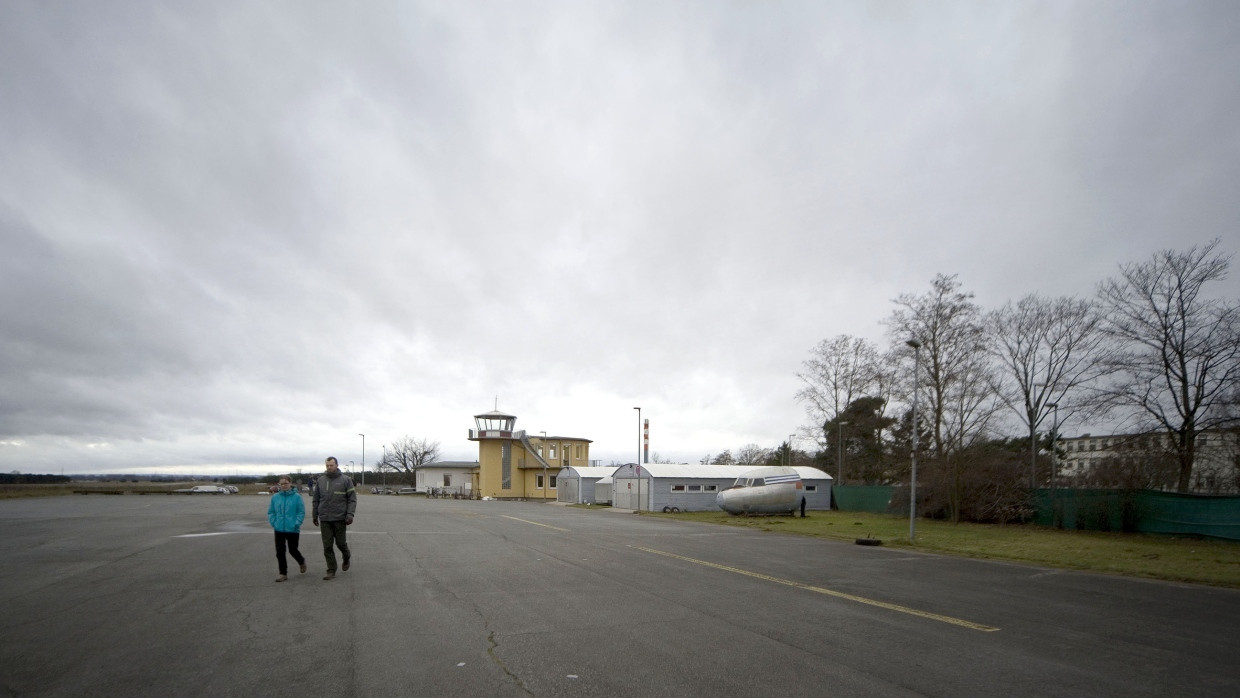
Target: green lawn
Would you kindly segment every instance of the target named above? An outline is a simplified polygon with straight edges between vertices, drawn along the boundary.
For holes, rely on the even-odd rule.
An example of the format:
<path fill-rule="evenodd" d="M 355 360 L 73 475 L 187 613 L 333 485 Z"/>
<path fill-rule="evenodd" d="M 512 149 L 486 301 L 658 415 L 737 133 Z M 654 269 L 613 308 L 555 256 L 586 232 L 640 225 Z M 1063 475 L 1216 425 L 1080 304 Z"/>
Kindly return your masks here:
<path fill-rule="evenodd" d="M 1012 561 L 1054 567 L 1240 588 L 1240 543 L 1156 535 L 1057 530 L 1029 525 L 1005 525 L 960 524 L 922 519 L 916 521 L 916 542 L 909 542 L 909 518 L 868 513 L 812 511 L 806 519 L 783 516 L 765 517 L 734 517 L 721 512 L 697 512 L 673 514 L 650 513 L 646 515 L 851 541 L 861 538 L 880 539 L 883 546 L 970 557 Z"/>

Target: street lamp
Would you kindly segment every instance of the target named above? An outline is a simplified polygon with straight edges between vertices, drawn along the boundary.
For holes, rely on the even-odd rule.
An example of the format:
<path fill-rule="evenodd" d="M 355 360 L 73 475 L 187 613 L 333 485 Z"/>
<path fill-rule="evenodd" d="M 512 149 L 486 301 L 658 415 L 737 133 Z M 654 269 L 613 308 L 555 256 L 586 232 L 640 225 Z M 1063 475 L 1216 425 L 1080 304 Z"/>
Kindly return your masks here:
<path fill-rule="evenodd" d="M 842 432 L 843 426 L 849 424 L 848 420 L 838 422 L 839 430 L 838 444 L 839 448 L 839 454 L 837 464 L 837 479 L 836 486 L 839 486 L 842 482 L 842 467 L 844 450 L 843 445 Z"/>
<path fill-rule="evenodd" d="M 362 456 L 361 461 L 362 465 L 361 484 L 364 485 L 365 463 L 365 435 L 361 433 L 357 434 L 362 438 Z"/>
<path fill-rule="evenodd" d="M 546 458 L 549 454 L 546 444 L 547 441 L 546 432 L 541 430 L 542 440 L 540 447 L 544 473 L 543 486 L 544 502 L 547 498 L 547 491 L 548 487 L 547 474 L 547 462 Z"/>
<path fill-rule="evenodd" d="M 921 342 L 914 338 L 909 340 L 905 343 L 914 349 L 915 357 L 912 416 L 912 445 L 910 491 L 910 542 L 915 541 L 916 495 L 916 468 L 917 462 L 916 457 L 918 446 L 918 434 L 917 413 L 919 386 L 919 367 Z"/>
<path fill-rule="evenodd" d="M 795 434 L 790 434 L 788 439 L 787 460 L 787 466 L 791 468 L 792 460 L 792 451 Z"/>
<path fill-rule="evenodd" d="M 642 452 L 642 430 L 641 407 L 633 407 L 637 412 L 637 453 L 635 470 L 636 474 L 640 476 L 641 452 Z M 640 511 L 641 498 L 640 497 L 640 478 L 639 476 L 638 481 L 637 505 L 636 510 Z"/>
<path fill-rule="evenodd" d="M 387 465 L 386 448 L 386 444 L 382 444 L 383 452 L 383 459 L 381 467 L 382 488 L 386 489 L 386 469 Z"/>

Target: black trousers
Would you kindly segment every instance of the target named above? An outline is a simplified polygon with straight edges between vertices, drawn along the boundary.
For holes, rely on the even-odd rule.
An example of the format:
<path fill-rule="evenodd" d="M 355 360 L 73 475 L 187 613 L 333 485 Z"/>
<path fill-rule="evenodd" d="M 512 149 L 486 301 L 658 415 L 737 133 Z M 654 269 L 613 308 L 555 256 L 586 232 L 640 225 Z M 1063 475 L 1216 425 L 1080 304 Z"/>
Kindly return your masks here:
<path fill-rule="evenodd" d="M 298 551 L 299 539 L 299 532 L 284 532 L 276 531 L 275 536 L 276 558 L 277 556 L 279 575 L 287 575 L 288 571 L 286 556 L 286 545 L 289 554 L 296 560 L 299 565 L 305 564 L 305 557 Z"/>

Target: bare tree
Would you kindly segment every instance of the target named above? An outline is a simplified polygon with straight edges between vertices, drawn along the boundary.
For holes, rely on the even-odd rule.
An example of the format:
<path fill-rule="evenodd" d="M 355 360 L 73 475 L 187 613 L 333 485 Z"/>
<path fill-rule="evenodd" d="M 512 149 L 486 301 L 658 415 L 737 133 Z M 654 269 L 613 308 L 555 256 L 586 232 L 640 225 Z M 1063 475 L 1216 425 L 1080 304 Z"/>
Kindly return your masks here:
<path fill-rule="evenodd" d="M 417 467 L 435 462 L 439 459 L 440 442 L 431 442 L 426 439 L 416 439 L 406 436 L 393 443 L 387 452 L 388 461 L 386 465 L 395 470 L 409 473 L 413 473 Z"/>
<path fill-rule="evenodd" d="M 1162 250 L 1145 263 L 1121 265 L 1120 275 L 1099 285 L 1099 297 L 1105 311 L 1107 333 L 1122 345 L 1112 361 L 1119 378 L 1110 388 L 1110 396 L 1119 407 L 1126 408 L 1165 432 L 1175 445 L 1178 461 L 1177 491 L 1187 492 L 1191 485 L 1198 434 L 1204 430 L 1225 428 L 1236 425 L 1235 399 L 1240 378 L 1240 301 L 1209 298 L 1203 293 L 1208 283 L 1226 278 L 1231 256 L 1215 252 L 1221 242 L 1217 240 L 1182 252 Z"/>
<path fill-rule="evenodd" d="M 803 362 L 801 371 L 797 375 L 805 385 L 795 396 L 803 402 L 811 421 L 810 430 L 817 438 L 826 422 L 836 419 L 853 400 L 865 395 L 879 395 L 883 377 L 878 349 L 868 340 L 848 335 L 841 335 L 822 341 L 811 350 L 811 357 Z"/>
<path fill-rule="evenodd" d="M 1097 405 L 1090 398 L 1090 392 L 1108 369 L 1107 337 L 1101 330 L 1102 321 L 1096 305 L 1089 301 L 1065 297 L 1051 299 L 1029 294 L 1014 304 L 1010 302 L 987 315 L 986 322 L 991 338 L 989 349 L 1001 368 L 995 374 L 995 391 L 1004 405 L 1011 409 L 1026 424 L 1030 447 L 1030 487 L 1036 487 L 1037 430 L 1051 412 L 1051 405 L 1057 405 L 1063 420 L 1069 420 Z"/>
<path fill-rule="evenodd" d="M 735 458 L 737 464 L 758 464 L 765 463 L 769 458 L 771 454 L 770 449 L 761 448 L 758 444 L 752 443 L 746 445 L 737 451 Z"/>
<path fill-rule="evenodd" d="M 923 296 L 903 294 L 894 300 L 898 306 L 887 322 L 894 349 L 901 352 L 911 364 L 915 351 L 906 344 L 911 337 L 920 341 L 923 370 L 919 371 L 920 384 L 911 387 L 928 395 L 926 417 L 934 461 L 928 465 L 942 470 L 953 521 L 959 520 L 964 489 L 963 469 L 967 461 L 959 456 L 974 444 L 987 439 L 999 402 L 990 387 L 994 381 L 984 338 L 981 312 L 970 293 L 962 292 L 956 277 L 939 274 L 932 282 L 931 290 Z M 912 366 L 908 366 L 906 375 L 913 376 Z"/>
<path fill-rule="evenodd" d="M 904 345 L 912 337 L 922 344 L 920 386 L 915 386 L 929 396 L 925 410 L 934 456 L 941 459 L 986 436 L 996 411 L 995 397 L 989 388 L 992 384 L 989 357 L 984 341 L 981 310 L 972 300 L 974 294 L 962 292 L 955 275 L 947 276 L 940 274 L 933 280 L 930 292 L 921 296 L 903 294 L 893 301 L 899 306 L 887 321 L 894 351 L 903 357 L 905 364 L 904 374 L 912 378 L 914 351 Z"/>

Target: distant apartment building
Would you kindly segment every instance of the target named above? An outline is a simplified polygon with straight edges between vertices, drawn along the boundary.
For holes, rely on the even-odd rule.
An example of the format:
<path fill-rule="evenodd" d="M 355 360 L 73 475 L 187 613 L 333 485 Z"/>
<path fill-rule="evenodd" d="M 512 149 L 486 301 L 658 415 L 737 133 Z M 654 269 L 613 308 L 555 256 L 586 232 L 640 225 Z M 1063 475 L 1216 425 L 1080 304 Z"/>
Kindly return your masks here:
<path fill-rule="evenodd" d="M 1064 484 L 1113 486 L 1128 483 L 1153 489 L 1173 490 L 1178 476 L 1178 458 L 1170 437 L 1164 433 L 1149 433 L 1094 436 L 1087 433 L 1076 437 L 1059 437 L 1057 453 L 1057 475 Z M 1192 492 L 1205 494 L 1232 494 L 1240 492 L 1240 431 L 1203 431 L 1196 436 L 1193 474 L 1190 486 Z"/>

